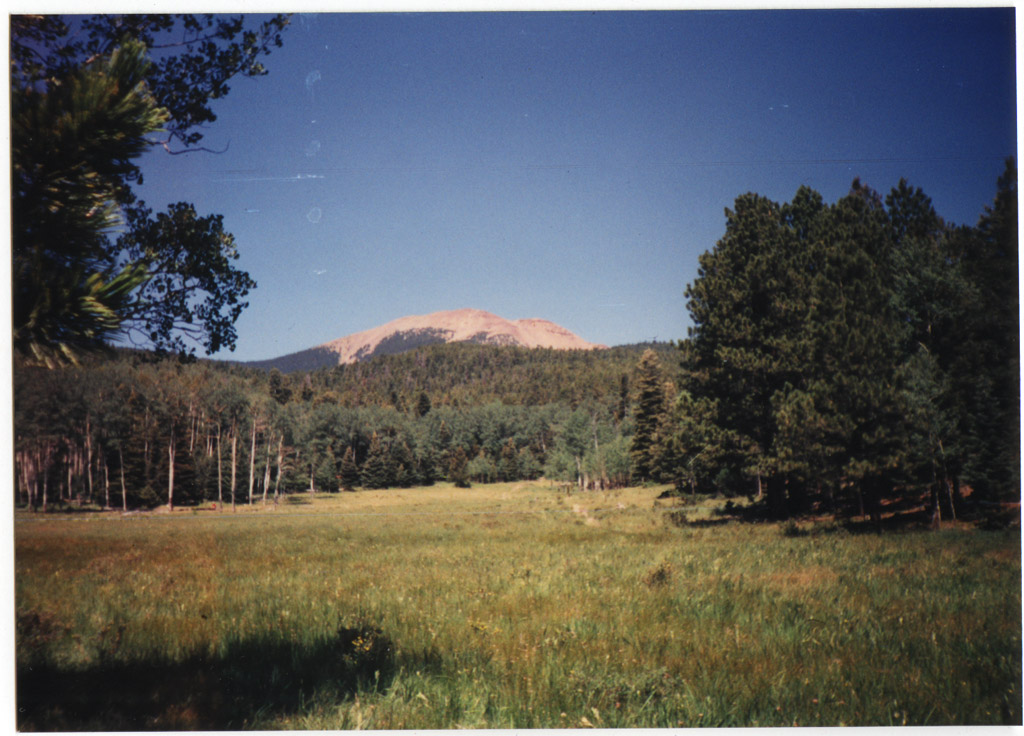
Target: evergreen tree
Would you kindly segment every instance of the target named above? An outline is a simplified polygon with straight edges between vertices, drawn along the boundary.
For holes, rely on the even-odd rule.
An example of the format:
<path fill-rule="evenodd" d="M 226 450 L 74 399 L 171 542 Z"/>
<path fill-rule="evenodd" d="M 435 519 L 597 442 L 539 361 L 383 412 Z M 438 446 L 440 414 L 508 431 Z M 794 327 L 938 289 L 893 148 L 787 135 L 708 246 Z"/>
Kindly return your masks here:
<path fill-rule="evenodd" d="M 894 380 L 902 335 L 893 292 L 891 227 L 879 196 L 856 181 L 848 196 L 826 208 L 817 193 L 801 187 L 791 203 L 781 207 L 757 195 L 742 195 L 728 214 L 726 233 L 713 252 L 702 255 L 699 277 L 687 290 L 694 325 L 687 357 L 687 389 L 693 399 L 714 408 L 721 462 L 755 480 L 773 515 L 783 517 L 806 506 L 808 484 L 837 487 L 840 478 L 854 482 L 860 500 L 874 511 L 894 482 L 891 471 L 898 459 L 901 419 Z"/>
<path fill-rule="evenodd" d="M 20 15 L 11 17 L 12 188 L 14 349 L 48 365 L 76 360 L 82 352 L 104 348 L 107 341 L 132 329 L 157 348 L 184 349 L 183 334 L 201 343 L 208 353 L 235 344 L 234 322 L 245 305 L 241 300 L 255 282 L 229 262 L 237 257 L 231 236 L 222 230 L 220 217 L 198 218 L 190 204 L 180 203 L 154 218 L 130 187 L 143 179 L 137 161 L 151 145 L 196 145 L 203 136 L 195 128 L 215 119 L 209 102 L 228 93 L 227 81 L 235 75 L 258 76 L 266 72 L 257 59 L 279 43 L 287 18 L 276 15 L 256 31 L 244 29 L 243 18 L 141 14 L 124 16 L 81 16 L 72 23 L 59 16 Z M 147 61 L 147 51 L 168 34 L 175 36 L 176 52 L 164 51 L 154 63 Z"/>
<path fill-rule="evenodd" d="M 497 469 L 498 480 L 507 481 L 518 480 L 520 477 L 520 471 L 518 465 L 518 452 L 513 438 L 509 438 L 502 448 Z"/>
<path fill-rule="evenodd" d="M 627 417 L 629 406 L 629 380 L 628 375 L 624 373 L 620 378 L 619 397 L 619 403 L 615 415 L 615 420 L 617 424 Z"/>
<path fill-rule="evenodd" d="M 432 486 L 438 478 L 437 467 L 438 460 L 433 450 L 429 447 L 424 447 L 420 452 L 416 459 L 416 479 L 419 484 L 425 486 Z"/>
<path fill-rule="evenodd" d="M 661 366 L 656 354 L 651 350 L 645 350 L 636 369 L 634 408 L 635 429 L 632 441 L 631 453 L 632 461 L 632 474 L 635 480 L 642 482 L 656 479 L 657 471 L 657 444 L 665 409 L 665 396 Z"/>
<path fill-rule="evenodd" d="M 148 65 L 143 44 L 129 41 L 108 55 L 74 70 L 42 90 L 27 80 L 12 84 L 12 134 L 13 308 L 15 349 L 49 365 L 76 359 L 83 350 L 96 349 L 120 329 L 123 311 L 131 305 L 131 293 L 150 277 L 144 263 L 119 264 L 107 251 L 107 235 L 122 222 L 117 204 L 131 161 L 148 147 L 147 135 L 159 129 L 167 121 L 168 113 L 157 105 L 145 82 Z"/>
<path fill-rule="evenodd" d="M 362 471 L 362 486 L 368 489 L 381 489 L 389 487 L 392 475 L 390 464 L 389 453 L 379 439 L 377 432 L 374 432 L 371 437 L 369 449 Z"/>
<path fill-rule="evenodd" d="M 280 404 L 286 404 L 291 399 L 292 391 L 285 383 L 285 379 L 279 370 L 271 369 L 269 376 L 269 392 L 271 397 Z"/>
<path fill-rule="evenodd" d="M 790 358 L 796 352 L 791 337 L 805 316 L 793 301 L 807 292 L 792 282 L 800 271 L 789 266 L 795 252 L 792 231 L 806 226 L 821 202 L 802 189 L 795 200 L 793 228 L 787 228 L 779 205 L 758 195 L 747 194 L 737 198 L 733 210 L 726 210 L 726 233 L 713 250 L 700 256 L 698 278 L 687 288 L 688 306 L 694 326 L 690 330 L 686 389 L 697 399 L 713 400 L 717 415 L 714 419 L 729 450 L 719 471 L 727 476 L 747 478 L 746 486 L 764 488 L 777 515 L 784 513 L 785 481 L 774 472 L 772 453 L 775 428 L 772 413 L 772 395 L 797 379 Z"/>
<path fill-rule="evenodd" d="M 467 471 L 468 461 L 464 447 L 459 446 L 452 454 L 448 470 L 448 478 L 457 488 L 470 488 L 470 483 L 469 476 Z"/>
<path fill-rule="evenodd" d="M 677 464 L 675 475 L 678 491 L 686 489 L 695 495 L 699 488 L 705 492 L 723 490 L 714 487 L 715 476 L 723 462 L 725 454 L 722 434 L 715 422 L 716 408 L 713 400 L 706 398 L 695 398 L 687 390 L 678 392 L 673 409 L 674 422 L 673 453 Z"/>
<path fill-rule="evenodd" d="M 400 488 L 407 488 L 412 486 L 416 480 L 415 465 L 415 459 L 411 450 L 403 439 L 392 444 L 390 455 L 390 467 L 394 469 L 393 478 L 393 484 Z"/>
<path fill-rule="evenodd" d="M 807 391 L 817 390 L 814 409 L 827 420 L 829 438 L 826 443 L 840 445 L 844 451 L 835 458 L 843 464 L 832 473 L 831 482 L 839 475 L 856 490 L 858 506 L 878 520 L 881 499 L 892 494 L 899 479 L 896 473 L 903 452 L 902 417 L 897 376 L 905 325 L 895 307 L 894 248 L 888 217 L 878 195 L 855 180 L 851 193 L 837 202 L 826 214 L 824 227 L 820 231 L 822 252 L 820 273 L 825 277 L 814 280 L 811 340 L 815 358 L 803 383 L 794 385 Z"/>
<path fill-rule="evenodd" d="M 343 456 L 340 469 L 340 474 L 341 488 L 346 491 L 353 491 L 360 480 L 360 475 L 356 460 L 355 453 L 352 447 L 348 445 Z"/>
<path fill-rule="evenodd" d="M 419 417 L 424 417 L 431 411 L 431 403 L 429 398 L 425 392 L 420 392 L 417 402 L 416 409 L 416 415 Z"/>
<path fill-rule="evenodd" d="M 1020 406 L 1017 171 L 1011 158 L 998 182 L 998 189 L 993 205 L 988 207 L 975 228 L 961 231 L 953 238 L 951 251 L 958 260 L 969 294 L 965 312 L 957 322 L 954 334 L 957 348 L 950 372 L 960 409 L 959 429 L 965 444 L 964 478 L 984 500 L 1018 499 L 1020 490 Z"/>

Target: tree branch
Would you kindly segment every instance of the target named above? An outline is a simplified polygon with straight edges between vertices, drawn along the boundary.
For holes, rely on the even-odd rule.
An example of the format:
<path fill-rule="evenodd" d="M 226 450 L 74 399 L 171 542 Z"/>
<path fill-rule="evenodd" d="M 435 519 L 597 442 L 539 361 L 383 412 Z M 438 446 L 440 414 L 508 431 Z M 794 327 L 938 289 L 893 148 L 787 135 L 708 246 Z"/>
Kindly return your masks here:
<path fill-rule="evenodd" d="M 201 146 L 183 149 L 177 151 L 170 149 L 170 139 L 162 141 L 158 141 L 157 143 L 162 146 L 167 153 L 171 155 L 178 155 L 196 152 L 205 152 L 215 154 L 223 154 L 229 149 L 230 143 L 230 139 L 222 150 L 216 150 Z"/>

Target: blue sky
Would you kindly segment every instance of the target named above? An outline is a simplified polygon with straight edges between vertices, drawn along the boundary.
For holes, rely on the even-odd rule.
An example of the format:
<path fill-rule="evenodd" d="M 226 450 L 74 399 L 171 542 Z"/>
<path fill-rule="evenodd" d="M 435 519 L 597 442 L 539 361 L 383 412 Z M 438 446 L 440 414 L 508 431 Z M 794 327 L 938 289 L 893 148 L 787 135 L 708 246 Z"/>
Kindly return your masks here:
<path fill-rule="evenodd" d="M 994 195 L 1005 157 L 1017 155 L 1014 10 L 952 10 L 319 14 L 295 16 L 281 47 L 265 60 L 268 77 L 234 82 L 203 142 L 223 155 L 147 153 L 140 196 L 157 210 L 175 201 L 192 201 L 201 214 L 221 213 L 242 254 L 239 263 L 258 283 L 239 322 L 237 349 L 214 357 L 252 361 L 294 352 L 407 315 L 473 306 L 510 318 L 547 318 L 591 341 L 609 344 L 684 338 L 689 324 L 684 291 L 697 274 L 697 255 L 712 248 L 724 232 L 724 209 L 748 190 L 785 202 L 805 183 L 833 202 L 847 192 L 854 176 L 885 193 L 903 177 L 926 192 L 946 221 L 973 224 Z"/>

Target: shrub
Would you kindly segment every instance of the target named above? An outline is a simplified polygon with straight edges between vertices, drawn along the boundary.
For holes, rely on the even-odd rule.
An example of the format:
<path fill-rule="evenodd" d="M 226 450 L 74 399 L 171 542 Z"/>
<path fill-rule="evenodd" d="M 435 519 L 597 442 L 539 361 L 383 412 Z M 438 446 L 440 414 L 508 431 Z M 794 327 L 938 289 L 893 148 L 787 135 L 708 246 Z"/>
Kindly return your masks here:
<path fill-rule="evenodd" d="M 671 565 L 667 562 L 663 562 L 646 573 L 643 578 L 644 584 L 651 588 L 663 587 L 669 583 L 672 577 L 673 571 Z"/>

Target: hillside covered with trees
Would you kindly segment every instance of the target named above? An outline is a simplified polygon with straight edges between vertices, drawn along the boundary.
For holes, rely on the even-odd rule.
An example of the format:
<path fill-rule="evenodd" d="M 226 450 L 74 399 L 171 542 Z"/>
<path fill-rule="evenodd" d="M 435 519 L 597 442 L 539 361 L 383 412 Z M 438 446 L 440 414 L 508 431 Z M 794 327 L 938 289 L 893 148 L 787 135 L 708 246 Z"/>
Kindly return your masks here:
<path fill-rule="evenodd" d="M 244 503 L 295 492 L 332 492 L 340 489 L 406 487 L 447 479 L 460 483 L 536 478 L 542 474 L 586 485 L 624 485 L 630 478 L 631 380 L 641 347 L 625 347 L 602 351 L 562 351 L 452 343 L 309 373 L 266 372 L 212 361 L 155 360 L 152 354 L 124 351 L 112 359 L 94 358 L 78 366 L 53 369 L 22 364 L 16 369 L 17 485 L 20 501 L 39 508 L 57 501 L 87 501 L 124 508 L 209 501 Z M 671 345 L 654 346 L 662 355 L 674 355 Z"/>

